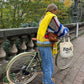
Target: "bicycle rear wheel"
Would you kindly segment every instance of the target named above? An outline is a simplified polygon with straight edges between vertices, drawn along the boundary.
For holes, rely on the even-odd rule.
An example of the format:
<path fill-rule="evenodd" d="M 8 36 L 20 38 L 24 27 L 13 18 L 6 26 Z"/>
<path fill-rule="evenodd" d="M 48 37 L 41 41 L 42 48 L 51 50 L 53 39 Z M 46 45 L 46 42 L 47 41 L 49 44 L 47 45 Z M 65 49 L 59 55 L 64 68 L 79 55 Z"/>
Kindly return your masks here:
<path fill-rule="evenodd" d="M 7 77 L 10 83 L 11 84 L 26 84 L 30 82 L 38 75 L 37 68 L 37 64 L 38 64 L 36 59 L 35 56 L 36 56 L 35 52 L 26 52 L 22 53 L 14 57 L 9 63 L 7 69 Z M 28 66 L 28 70 L 27 68 Z"/>
<path fill-rule="evenodd" d="M 64 58 L 60 56 L 60 52 L 57 53 L 59 54 L 57 54 L 55 59 L 55 63 L 58 68 L 62 70 L 67 68 L 71 65 L 73 58 L 73 56 L 71 57 Z"/>

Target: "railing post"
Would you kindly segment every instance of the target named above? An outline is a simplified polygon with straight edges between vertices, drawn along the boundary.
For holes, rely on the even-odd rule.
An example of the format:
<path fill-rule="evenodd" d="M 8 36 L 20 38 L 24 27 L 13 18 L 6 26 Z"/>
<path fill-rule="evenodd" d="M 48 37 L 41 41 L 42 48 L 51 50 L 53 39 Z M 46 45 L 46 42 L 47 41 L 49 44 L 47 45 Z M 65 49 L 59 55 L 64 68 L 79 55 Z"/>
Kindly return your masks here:
<path fill-rule="evenodd" d="M 10 51 L 11 55 L 14 55 L 12 56 L 17 55 L 15 54 L 19 51 L 18 50 L 16 46 L 15 42 L 17 38 L 18 37 L 11 37 L 10 40 L 11 48 L 10 46 Z"/>
<path fill-rule="evenodd" d="M 5 59 L 6 53 L 4 49 L 3 48 L 3 43 L 5 40 L 4 39 L 0 39 L 0 62 L 4 61 Z M 0 65 L 2 64 L 1 62 Z"/>
<path fill-rule="evenodd" d="M 32 40 L 30 40 L 28 44 L 28 46 L 30 50 L 28 51 L 33 51 L 34 44 Z"/>
<path fill-rule="evenodd" d="M 3 45 L 4 39 L 3 39 L 1 40 L 0 41 L 0 58 L 5 58 L 6 54 L 5 50 L 3 49 Z"/>
<path fill-rule="evenodd" d="M 21 39 L 21 46 L 20 47 L 21 51 L 25 51 L 27 48 L 25 41 L 26 40 L 24 39 L 28 37 L 25 35 L 20 37 Z"/>

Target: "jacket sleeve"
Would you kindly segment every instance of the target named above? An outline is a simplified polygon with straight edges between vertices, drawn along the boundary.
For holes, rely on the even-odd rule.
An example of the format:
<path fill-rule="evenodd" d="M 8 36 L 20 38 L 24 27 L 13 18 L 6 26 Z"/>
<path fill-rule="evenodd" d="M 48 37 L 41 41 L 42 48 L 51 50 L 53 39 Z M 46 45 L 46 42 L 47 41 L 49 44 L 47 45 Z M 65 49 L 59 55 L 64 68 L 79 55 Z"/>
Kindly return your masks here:
<path fill-rule="evenodd" d="M 69 33 L 69 29 L 68 28 L 63 26 L 59 21 L 58 18 L 54 17 L 53 18 L 58 28 L 59 29 L 55 32 L 58 36 L 59 37 L 65 36 Z"/>

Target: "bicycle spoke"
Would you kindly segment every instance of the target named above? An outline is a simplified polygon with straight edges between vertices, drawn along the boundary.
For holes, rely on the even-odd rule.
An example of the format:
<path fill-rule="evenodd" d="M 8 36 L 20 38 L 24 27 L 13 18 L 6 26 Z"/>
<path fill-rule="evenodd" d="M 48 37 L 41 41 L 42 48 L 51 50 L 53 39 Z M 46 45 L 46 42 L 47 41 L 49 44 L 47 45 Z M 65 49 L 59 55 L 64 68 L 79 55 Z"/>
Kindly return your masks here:
<path fill-rule="evenodd" d="M 65 69 L 69 67 L 71 65 L 73 57 L 69 57 L 65 58 L 61 57 L 60 54 L 58 54 L 56 60 L 57 67 L 60 69 Z"/>
<path fill-rule="evenodd" d="M 31 54 L 26 54 L 24 53 L 22 57 L 22 55 L 18 57 L 16 57 L 18 58 L 12 61 L 14 62 L 11 62 L 11 64 L 8 69 L 7 73 L 8 75 L 7 76 L 10 82 L 13 83 L 18 84 L 22 84 L 30 82 L 32 80 L 34 79 L 32 78 L 35 78 L 39 69 L 40 69 L 40 66 L 37 64 L 39 64 L 35 58 L 34 60 L 34 53 L 33 55 L 31 51 Z"/>

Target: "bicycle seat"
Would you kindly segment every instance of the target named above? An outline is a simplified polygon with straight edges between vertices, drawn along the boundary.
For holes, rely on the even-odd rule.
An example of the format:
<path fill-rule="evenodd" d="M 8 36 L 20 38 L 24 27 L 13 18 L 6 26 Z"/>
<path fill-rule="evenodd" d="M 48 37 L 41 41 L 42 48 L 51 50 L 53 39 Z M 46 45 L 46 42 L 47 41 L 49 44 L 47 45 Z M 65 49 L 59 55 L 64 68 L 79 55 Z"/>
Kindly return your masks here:
<path fill-rule="evenodd" d="M 33 41 L 37 41 L 37 38 L 32 38 Z"/>

